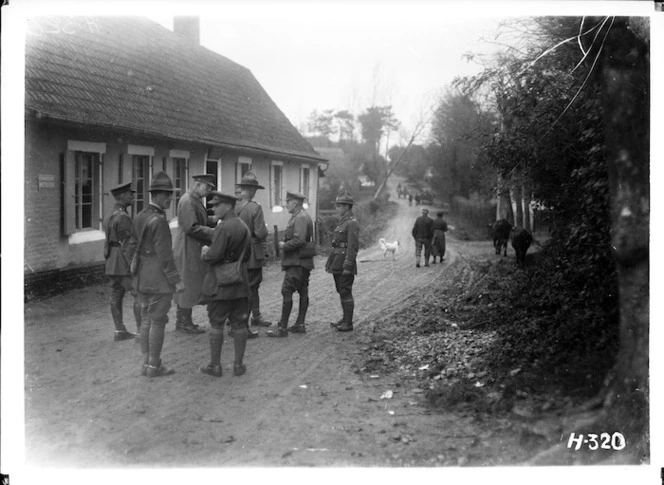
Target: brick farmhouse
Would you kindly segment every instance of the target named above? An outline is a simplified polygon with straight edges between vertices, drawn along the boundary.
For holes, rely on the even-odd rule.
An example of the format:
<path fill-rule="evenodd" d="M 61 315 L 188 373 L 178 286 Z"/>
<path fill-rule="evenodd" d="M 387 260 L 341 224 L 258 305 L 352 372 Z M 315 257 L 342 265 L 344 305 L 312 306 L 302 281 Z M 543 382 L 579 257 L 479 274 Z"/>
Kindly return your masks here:
<path fill-rule="evenodd" d="M 286 190 L 299 191 L 307 195 L 308 211 L 314 216 L 317 208 L 318 165 L 326 162 L 297 131 L 248 69 L 201 46 L 197 18 L 176 18 L 174 32 L 148 19 L 132 17 L 55 18 L 30 20 L 26 37 L 25 102 L 25 280 L 31 275 L 101 264 L 103 243 L 102 219 L 114 204 L 109 189 L 131 180 L 138 192 L 133 211 L 134 215 L 149 202 L 148 186 L 152 174 L 163 169 L 183 192 L 190 186 L 192 174 L 206 173 L 215 175 L 219 189 L 231 194 L 244 173 L 251 168 L 265 189 L 258 191 L 256 199 L 263 206 L 268 227 L 284 228 L 290 215 L 284 210 Z M 177 227 L 175 202 L 168 215 L 173 229 Z"/>

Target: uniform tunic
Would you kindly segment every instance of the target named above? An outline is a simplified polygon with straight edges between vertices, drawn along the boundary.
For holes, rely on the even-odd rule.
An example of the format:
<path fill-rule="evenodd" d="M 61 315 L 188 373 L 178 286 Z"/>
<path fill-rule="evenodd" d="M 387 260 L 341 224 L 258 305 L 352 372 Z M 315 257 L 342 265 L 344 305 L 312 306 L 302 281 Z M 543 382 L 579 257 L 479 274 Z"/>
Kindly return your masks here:
<path fill-rule="evenodd" d="M 204 280 L 202 285 L 204 301 L 217 300 L 229 300 L 248 297 L 248 286 L 246 276 L 246 270 L 250 240 L 249 231 L 245 223 L 234 212 L 229 212 L 224 220 L 220 221 L 213 232 L 212 242 L 206 254 L 200 257 L 205 264 Z M 215 274 L 214 266 L 231 262 L 236 262 L 239 258 L 244 248 L 245 252 L 241 266 L 241 271 L 243 275 L 243 281 L 235 285 L 223 286 L 218 286 Z"/>
<path fill-rule="evenodd" d="M 113 208 L 112 212 L 106 217 L 103 226 L 106 232 L 106 243 L 109 251 L 105 266 L 105 275 L 118 276 L 131 277 L 130 268 L 130 263 L 135 247 L 135 239 L 132 245 L 132 223 L 131 218 L 122 205 L 116 203 Z"/>
<path fill-rule="evenodd" d="M 207 267 L 201 259 L 201 250 L 203 246 L 211 243 L 213 228 L 208 226 L 208 217 L 201 198 L 192 190 L 183 195 L 178 204 L 178 230 L 176 235 L 174 251 L 176 265 L 181 275 L 184 286 L 184 291 L 175 295 L 175 302 L 182 308 L 191 308 L 199 302 L 201 295 L 201 287 Z"/>
<path fill-rule="evenodd" d="M 138 261 L 137 270 L 134 279 L 134 288 L 141 293 L 160 293 L 164 294 L 173 293 L 175 286 L 181 279 L 173 257 L 171 232 L 164 213 L 160 207 L 151 203 L 135 217 L 132 237 L 141 242 L 136 248 Z"/>
<path fill-rule="evenodd" d="M 359 223 L 352 213 L 348 213 L 345 217 L 340 220 L 334 231 L 332 245 L 333 249 L 327 260 L 326 267 L 326 271 L 335 274 L 340 274 L 345 270 L 350 271 L 353 275 L 357 275 L 357 266 L 356 259 L 359 248 Z"/>
<path fill-rule="evenodd" d="M 352 287 L 357 270 L 356 256 L 359 250 L 359 224 L 356 218 L 349 211 L 339 222 L 333 234 L 332 247 L 332 252 L 329 256 L 326 265 L 326 271 L 333 274 L 336 289 L 342 301 L 350 301 L 353 299 L 352 292 Z M 343 274 L 344 270 L 350 271 L 350 274 Z"/>
<path fill-rule="evenodd" d="M 266 241 L 268 233 L 265 223 L 263 211 L 262 207 L 257 202 L 243 199 L 236 203 L 235 211 L 244 223 L 247 225 L 251 232 L 251 236 L 250 257 L 247 263 L 248 270 L 262 268 L 265 263 L 265 250 L 264 245 Z"/>
<path fill-rule="evenodd" d="M 282 294 L 287 302 L 292 296 L 293 292 L 297 291 L 301 297 L 307 297 L 310 272 L 314 267 L 313 257 L 300 257 L 300 250 L 306 246 L 312 239 L 313 235 L 313 223 L 311 217 L 302 209 L 292 215 L 284 232 L 284 242 L 283 251 L 282 268 L 285 272 L 284 279 L 282 286 Z"/>

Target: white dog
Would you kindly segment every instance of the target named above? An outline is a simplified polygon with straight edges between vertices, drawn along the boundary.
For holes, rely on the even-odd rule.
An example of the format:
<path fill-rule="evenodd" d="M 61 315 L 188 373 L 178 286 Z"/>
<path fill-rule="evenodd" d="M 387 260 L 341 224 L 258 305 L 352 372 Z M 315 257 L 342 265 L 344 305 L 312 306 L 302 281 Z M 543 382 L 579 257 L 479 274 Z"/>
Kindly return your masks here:
<path fill-rule="evenodd" d="M 386 242 L 384 238 L 380 238 L 379 241 L 380 247 L 383 253 L 383 259 L 386 259 L 386 254 L 391 251 L 392 255 L 392 259 L 395 260 L 395 254 L 399 247 L 399 242 L 395 241 L 390 243 Z"/>

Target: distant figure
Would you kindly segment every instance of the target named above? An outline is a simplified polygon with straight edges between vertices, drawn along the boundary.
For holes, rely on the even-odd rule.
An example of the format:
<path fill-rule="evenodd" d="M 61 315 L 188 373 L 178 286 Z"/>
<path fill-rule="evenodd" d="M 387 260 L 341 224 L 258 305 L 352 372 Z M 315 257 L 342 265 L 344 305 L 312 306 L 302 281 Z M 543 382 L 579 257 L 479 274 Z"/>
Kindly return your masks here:
<path fill-rule="evenodd" d="M 408 195 L 409 206 L 412 206 L 413 198 L 413 196 L 410 192 Z"/>
<path fill-rule="evenodd" d="M 420 258 L 423 245 L 425 250 L 425 267 L 429 267 L 429 259 L 431 251 L 431 240 L 433 236 L 433 220 L 428 217 L 429 210 L 423 207 L 422 211 L 422 215 L 416 219 L 415 223 L 412 230 L 412 235 L 415 240 L 416 246 L 416 267 L 420 268 Z"/>
<path fill-rule="evenodd" d="M 525 261 L 526 253 L 531 244 L 533 239 L 531 233 L 525 229 L 517 226 L 514 230 L 512 241 L 512 245 L 515 250 L 517 263 L 521 267 L 525 266 Z"/>
<path fill-rule="evenodd" d="M 439 257 L 441 264 L 444 259 L 446 248 L 446 238 L 445 233 L 448 229 L 447 223 L 443 218 L 445 212 L 441 211 L 437 213 L 437 217 L 433 222 L 433 237 L 432 244 L 433 264 L 436 264 L 436 257 Z"/>
<path fill-rule="evenodd" d="M 421 201 L 421 197 L 419 193 L 415 195 L 415 201 L 417 206 L 419 206 Z"/>

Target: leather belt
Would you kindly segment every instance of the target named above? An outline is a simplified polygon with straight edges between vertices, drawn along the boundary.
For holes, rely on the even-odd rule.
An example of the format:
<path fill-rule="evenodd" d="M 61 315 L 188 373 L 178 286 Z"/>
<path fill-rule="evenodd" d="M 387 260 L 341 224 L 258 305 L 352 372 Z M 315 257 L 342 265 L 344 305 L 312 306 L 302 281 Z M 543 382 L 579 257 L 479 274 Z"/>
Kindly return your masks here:
<path fill-rule="evenodd" d="M 333 242 L 332 245 L 333 248 L 346 248 L 348 247 L 348 243 L 346 242 Z"/>

